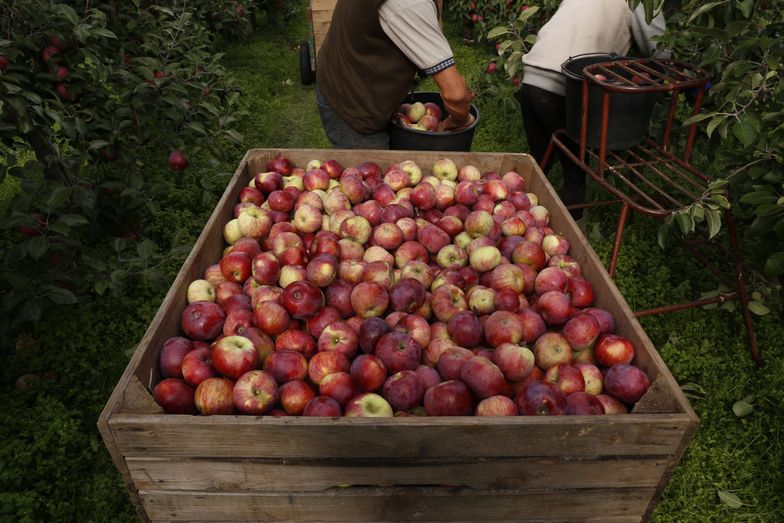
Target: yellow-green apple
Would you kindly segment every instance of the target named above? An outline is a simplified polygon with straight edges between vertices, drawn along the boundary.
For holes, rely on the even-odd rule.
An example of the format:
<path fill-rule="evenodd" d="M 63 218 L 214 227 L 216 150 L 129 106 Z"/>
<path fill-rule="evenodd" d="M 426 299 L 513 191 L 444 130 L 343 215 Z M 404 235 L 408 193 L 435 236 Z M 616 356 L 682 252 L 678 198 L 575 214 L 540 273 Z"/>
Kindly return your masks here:
<path fill-rule="evenodd" d="M 379 261 L 387 263 L 391 267 L 394 263 L 394 256 L 384 248 L 377 245 L 372 245 L 366 249 L 363 257 L 363 261 L 370 263 Z"/>
<path fill-rule="evenodd" d="M 295 416 L 302 415 L 305 407 L 309 401 L 313 399 L 316 395 L 312 387 L 302 380 L 295 380 L 286 382 L 278 388 L 279 398 L 279 402 L 281 406 L 287 414 Z"/>
<path fill-rule="evenodd" d="M 458 169 L 454 161 L 448 158 L 440 158 L 433 163 L 432 170 L 432 174 L 440 180 L 456 180 L 458 176 Z"/>
<path fill-rule="evenodd" d="M 483 327 L 485 340 L 492 347 L 496 347 L 504 343 L 509 343 L 518 344 L 522 339 L 522 324 L 519 318 L 515 313 L 508 311 L 496 311 L 490 315 L 484 323 Z"/>
<path fill-rule="evenodd" d="M 544 227 L 548 225 L 550 219 L 550 215 L 549 210 L 545 207 L 541 205 L 533 205 L 532 203 L 532 207 L 528 210 L 534 218 L 536 223 L 538 227 Z M 530 199 L 530 193 L 529 196 Z"/>
<path fill-rule="evenodd" d="M 473 238 L 477 238 L 486 236 L 491 232 L 493 224 L 493 216 L 488 212 L 479 210 L 470 212 L 465 219 L 464 226 L 466 232 Z"/>
<path fill-rule="evenodd" d="M 522 336 L 521 341 L 528 344 L 534 343 L 540 336 L 546 332 L 547 327 L 543 319 L 540 314 L 529 307 L 525 307 L 518 310 L 518 317 L 520 318 L 522 326 Z"/>
<path fill-rule="evenodd" d="M 584 391 L 585 387 L 585 382 L 581 371 L 573 365 L 561 363 L 550 367 L 546 371 L 543 381 L 554 384 L 559 387 L 566 397 L 574 392 L 580 391 Z"/>
<path fill-rule="evenodd" d="M 184 356 L 181 367 L 183 378 L 187 383 L 194 387 L 198 386 L 201 382 L 208 378 L 218 376 L 218 372 L 214 368 L 211 363 L 212 348 L 204 342 L 196 342 L 198 345 Z"/>
<path fill-rule="evenodd" d="M 278 387 L 273 377 L 268 373 L 262 370 L 252 370 L 245 373 L 238 378 L 234 385 L 232 394 L 234 404 L 238 411 L 245 414 L 260 415 L 267 413 L 277 403 L 279 396 Z"/>
<path fill-rule="evenodd" d="M 488 315 L 496 311 L 495 305 L 496 297 L 497 292 L 494 289 L 480 285 L 476 285 L 469 290 L 467 294 L 468 304 L 468 309 L 478 315 Z"/>
<path fill-rule="evenodd" d="M 600 334 L 600 329 L 598 321 L 590 314 L 582 312 L 577 314 L 569 319 L 562 328 L 561 332 L 575 351 L 581 351 L 592 348 Z"/>
<path fill-rule="evenodd" d="M 596 362 L 600 365 L 607 367 L 611 367 L 617 364 L 627 364 L 631 363 L 634 357 L 635 353 L 634 347 L 629 339 L 619 335 L 613 334 L 602 334 L 598 339 L 594 348 L 594 357 Z"/>
<path fill-rule="evenodd" d="M 225 319 L 225 314 L 222 308 L 214 302 L 202 301 L 188 304 L 184 310 L 181 317 L 181 328 L 184 334 L 189 338 L 193 340 L 209 341 L 213 339 L 221 333 Z"/>
<path fill-rule="evenodd" d="M 445 244 L 438 252 L 436 256 L 436 260 L 439 266 L 444 269 L 459 269 L 465 266 L 468 261 L 468 256 L 465 250 L 457 245 L 453 244 Z"/>
<path fill-rule="evenodd" d="M 469 259 L 470 266 L 479 273 L 484 273 L 492 270 L 502 263 L 503 259 L 499 250 L 497 247 L 491 245 L 489 246 L 482 246 L 470 252 Z"/>
<path fill-rule="evenodd" d="M 444 344 L 443 350 L 437 360 L 436 369 L 443 380 L 459 380 L 462 366 L 470 359 L 474 357 L 474 353 L 466 348 L 448 344 L 453 342 L 449 342 Z"/>
<path fill-rule="evenodd" d="M 294 283 L 306 280 L 306 268 L 300 265 L 287 265 L 282 267 L 280 277 L 278 283 L 281 288 L 285 290 L 289 286 Z M 282 293 L 281 298 L 282 300 Z"/>
<path fill-rule="evenodd" d="M 344 415 L 347 417 L 393 417 L 393 410 L 390 404 L 381 396 L 372 392 L 365 392 L 360 394 L 349 400 L 345 407 Z"/>
<path fill-rule="evenodd" d="M 271 374 L 279 385 L 294 380 L 303 380 L 308 374 L 308 362 L 304 356 L 299 352 L 291 350 L 276 351 L 269 355 L 263 362 L 263 369 Z"/>
<path fill-rule="evenodd" d="M 422 173 L 421 169 L 418 165 L 414 160 L 404 160 L 399 163 L 399 168 L 408 174 L 410 178 L 412 185 L 418 185 L 422 179 Z"/>
<path fill-rule="evenodd" d="M 602 415 L 605 413 L 603 403 L 594 396 L 582 391 L 578 391 L 566 396 L 566 415 Z"/>
<path fill-rule="evenodd" d="M 384 174 L 383 182 L 388 185 L 396 193 L 405 187 L 408 187 L 411 183 L 410 176 L 406 172 L 399 169 L 393 169 Z"/>
<path fill-rule="evenodd" d="M 421 404 L 426 388 L 419 376 L 414 370 L 403 370 L 389 376 L 383 384 L 382 395 L 389 403 L 395 411 L 408 410 L 413 408 Z"/>
<path fill-rule="evenodd" d="M 437 384 L 429 388 L 425 393 L 423 402 L 425 410 L 428 416 L 461 416 L 470 415 L 474 410 L 474 398 L 469 388 L 462 382 L 458 380 L 449 380 Z"/>
<path fill-rule="evenodd" d="M 194 397 L 194 402 L 196 407 L 201 414 L 208 415 L 226 415 L 235 413 L 235 407 L 233 401 L 233 380 L 221 377 L 214 377 L 206 379 L 200 383 L 196 389 Z"/>
<path fill-rule="evenodd" d="M 177 378 L 166 378 L 157 383 L 153 390 L 153 396 L 156 401 L 163 409 L 166 414 L 196 414 L 196 407 L 194 399 L 195 395 L 195 389 L 181 379 Z"/>
<path fill-rule="evenodd" d="M 521 382 L 530 375 L 535 365 L 535 360 L 533 352 L 526 346 L 510 343 L 502 343 L 495 348 L 492 355 L 492 360 L 502 372 L 505 378 L 511 382 Z"/>
<path fill-rule="evenodd" d="M 213 284 L 204 279 L 198 279 L 191 282 L 188 287 L 186 295 L 188 303 L 191 303 L 197 301 L 215 301 L 215 290 Z"/>
<path fill-rule="evenodd" d="M 338 372 L 349 372 L 351 364 L 349 359 L 344 353 L 337 351 L 325 351 L 318 352 L 312 356 L 308 362 L 307 372 L 311 381 L 317 385 L 321 384 L 324 377 L 330 374 Z"/>
<path fill-rule="evenodd" d="M 566 411 L 566 398 L 559 388 L 549 383 L 539 382 L 533 382 L 526 387 L 524 391 L 515 398 L 516 403 L 520 414 L 527 415 L 564 415 Z"/>
<path fill-rule="evenodd" d="M 362 260 L 341 260 L 338 265 L 338 279 L 351 284 L 356 284 L 363 281 L 363 276 L 367 263 Z"/>
<path fill-rule="evenodd" d="M 411 103 L 406 109 L 405 113 L 409 120 L 413 123 L 417 122 L 426 114 L 426 110 L 425 106 L 422 102 L 418 102 Z"/>
<path fill-rule="evenodd" d="M 420 364 L 422 352 L 422 348 L 416 340 L 408 334 L 400 332 L 392 331 L 382 336 L 379 340 L 375 350 L 375 354 L 384 364 L 391 375 L 402 370 L 414 370 Z"/>
<path fill-rule="evenodd" d="M 324 201 L 324 210 L 326 215 L 332 215 L 342 210 L 350 210 L 352 205 L 351 200 L 342 192 L 338 188 L 332 189 L 326 194 Z"/>
<path fill-rule="evenodd" d="M 485 357 L 476 355 L 469 359 L 461 366 L 460 373 L 460 380 L 469 386 L 469 387 L 477 398 L 482 399 L 501 394 L 506 387 L 507 383 L 501 370 L 489 359 Z"/>
<path fill-rule="evenodd" d="M 351 216 L 341 223 L 339 233 L 342 238 L 347 238 L 353 240 L 361 245 L 365 245 L 370 238 L 372 231 L 372 226 L 366 218 L 362 216 Z"/>
<path fill-rule="evenodd" d="M 383 319 L 379 317 L 369 317 L 362 320 L 358 334 L 358 342 L 362 352 L 368 354 L 372 354 L 375 350 L 377 344 L 381 337 L 390 331 L 391 329 Z"/>
<path fill-rule="evenodd" d="M 516 416 L 518 412 L 517 406 L 513 400 L 506 396 L 500 395 L 496 395 L 481 400 L 477 405 L 474 414 L 477 416 Z"/>
<path fill-rule="evenodd" d="M 585 387 L 585 392 L 594 396 L 601 394 L 603 390 L 603 383 L 604 379 L 602 374 L 598 367 L 590 363 L 578 362 L 573 365 L 579 369 L 583 376 Z"/>
<path fill-rule="evenodd" d="M 315 397 L 307 404 L 303 410 L 303 416 L 314 417 L 338 417 L 342 415 L 340 404 L 334 399 L 327 396 L 320 395 Z"/>
<path fill-rule="evenodd" d="M 372 354 L 360 354 L 351 363 L 349 372 L 357 388 L 361 392 L 371 392 L 379 390 L 382 386 L 387 376 L 386 366 L 379 358 Z"/>
<path fill-rule="evenodd" d="M 604 413 L 608 415 L 613 414 L 624 414 L 628 413 L 628 409 L 621 401 L 614 397 L 610 395 L 606 394 L 600 394 L 595 397 L 601 402 L 604 409 Z"/>
<path fill-rule="evenodd" d="M 235 219 L 230 220 L 224 225 L 223 232 L 223 237 L 227 244 L 231 245 L 235 243 L 238 239 L 244 236 L 240 228 L 238 218 L 233 218 Z"/>
<path fill-rule="evenodd" d="M 356 285 L 352 291 L 350 297 L 352 307 L 356 314 L 363 318 L 368 318 L 376 316 L 380 316 L 384 314 L 389 304 L 389 299 L 387 291 L 383 286 L 377 283 L 363 281 Z"/>
<path fill-rule="evenodd" d="M 620 363 L 609 368 L 605 374 L 604 379 L 604 385 L 606 393 L 615 397 L 628 405 L 632 405 L 642 398 L 649 386 L 650 382 L 647 376 L 642 370 L 635 366 L 630 364 Z"/>
<path fill-rule="evenodd" d="M 242 236 L 245 236 L 257 239 L 263 238 L 267 236 L 272 226 L 272 221 L 265 211 L 259 207 L 255 206 L 250 206 L 242 210 L 237 219 L 237 223 Z"/>
<path fill-rule="evenodd" d="M 536 302 L 537 309 L 548 326 L 559 326 L 564 324 L 572 315 L 574 310 L 571 304 L 569 296 L 557 290 L 552 290 L 541 295 Z"/>
<path fill-rule="evenodd" d="M 429 289 L 433 281 L 434 273 L 433 269 L 425 262 L 421 260 L 412 260 L 405 263 L 401 269 L 400 275 L 400 279 L 412 278 L 422 283 L 425 288 Z"/>
<path fill-rule="evenodd" d="M 560 254 L 565 254 L 569 252 L 570 243 L 566 237 L 559 233 L 552 233 L 544 236 L 542 243 L 542 248 L 548 256 L 554 256 Z"/>
<path fill-rule="evenodd" d="M 551 367 L 561 364 L 570 364 L 572 361 L 573 349 L 561 334 L 553 331 L 543 333 L 535 342 L 533 350 L 537 367 L 545 371 Z"/>
<path fill-rule="evenodd" d="M 265 333 L 271 336 L 276 336 L 282 333 L 288 329 L 290 322 L 290 315 L 286 308 L 281 304 L 275 301 L 265 301 L 257 303 L 253 310 L 253 314 L 255 325 L 261 329 Z"/>
<path fill-rule="evenodd" d="M 322 226 L 322 211 L 312 205 L 306 204 L 302 204 L 295 212 L 291 222 L 299 233 L 312 233 L 318 231 Z"/>
<path fill-rule="evenodd" d="M 333 254 L 321 254 L 314 257 L 306 266 L 306 279 L 318 287 L 326 287 L 336 280 L 338 273 L 338 260 Z"/>

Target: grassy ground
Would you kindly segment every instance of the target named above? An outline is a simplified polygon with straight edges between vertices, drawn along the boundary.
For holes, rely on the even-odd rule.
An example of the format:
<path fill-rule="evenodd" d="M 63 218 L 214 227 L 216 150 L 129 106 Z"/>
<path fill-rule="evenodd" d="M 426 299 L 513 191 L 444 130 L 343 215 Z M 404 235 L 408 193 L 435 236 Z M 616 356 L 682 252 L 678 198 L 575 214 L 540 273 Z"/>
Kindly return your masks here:
<path fill-rule="evenodd" d="M 0 521 L 119 521 L 136 519 L 123 484 L 96 431 L 96 419 L 167 290 L 141 281 L 129 288 L 126 296 L 96 300 L 68 308 L 38 327 L 28 342 L 22 339 L 15 353 L 0 355 L 0 468 Z M 770 315 L 754 319 L 766 364 L 761 370 L 754 367 L 748 353 L 743 325 L 739 313 L 698 309 L 642 319 L 643 326 L 678 381 L 695 393 L 691 401 L 701 420 L 697 433 L 671 480 L 653 517 L 654 522 L 752 521 L 763 523 L 784 520 L 782 428 L 784 424 L 784 335 L 781 330 L 782 310 L 777 307 Z M 304 11 L 293 24 L 257 33 L 249 42 L 229 48 L 225 64 L 237 76 L 246 113 L 240 131 L 246 136 L 243 145 L 226 149 L 229 160 L 216 171 L 231 172 L 246 149 L 254 147 L 327 148 L 315 109 L 313 86 L 299 85 L 297 45 L 307 34 Z M 656 225 L 641 217 L 628 226 L 617 274 L 617 284 L 633 308 L 647 308 L 716 287 L 680 250 L 662 251 L 656 244 Z M 148 232 L 160 242 L 193 242 L 228 180 L 194 161 L 181 189 L 162 202 L 164 212 L 149 223 Z M 525 151 L 519 112 L 513 107 L 489 103 L 480 106 L 482 120 L 473 142 L 475 151 Z M 610 249 L 616 214 L 614 209 L 591 211 L 589 231 L 596 252 L 606 260 Z M 452 38 L 460 68 L 471 81 L 478 79 L 489 57 L 487 48 L 466 46 Z M 18 376 L 33 372 L 45 376 L 26 392 L 14 389 Z M 751 394 L 755 411 L 744 417 L 736 417 L 731 406 Z M 173 257 L 166 269 L 171 281 L 185 258 Z M 198 190 L 200 177 L 206 179 L 207 193 Z M 449 35 L 458 32 L 448 25 Z M 179 230 L 184 239 L 175 240 Z"/>

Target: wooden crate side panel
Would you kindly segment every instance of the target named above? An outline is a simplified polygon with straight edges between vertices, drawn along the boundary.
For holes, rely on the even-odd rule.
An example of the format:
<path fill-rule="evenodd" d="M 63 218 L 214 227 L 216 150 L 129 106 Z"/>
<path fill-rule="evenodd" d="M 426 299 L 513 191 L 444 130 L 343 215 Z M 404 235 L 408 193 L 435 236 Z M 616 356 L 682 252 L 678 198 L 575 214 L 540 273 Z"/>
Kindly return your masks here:
<path fill-rule="evenodd" d="M 320 49 L 325 37 L 331 23 L 332 16 L 337 0 L 311 0 L 311 9 L 315 49 L 317 54 Z"/>
<path fill-rule="evenodd" d="M 396 418 L 380 420 L 369 418 L 330 418 L 326 419 L 226 416 L 200 417 L 163 415 L 159 416 L 116 416 L 110 421 L 114 436 L 125 456 L 172 458 L 238 458 L 257 457 L 291 459 L 372 458 L 520 457 L 539 456 L 593 457 L 598 456 L 661 456 L 675 454 L 690 424 L 684 415 L 579 416 L 495 419 L 461 418 Z"/>
<path fill-rule="evenodd" d="M 324 491 L 334 487 L 359 486 L 441 486 L 464 487 L 480 490 L 503 489 L 527 489 L 656 487 L 670 460 L 667 456 L 659 458 L 639 458 L 595 460 L 536 457 L 532 458 L 440 460 L 319 460 L 183 460 L 128 458 L 127 462 L 136 486 L 140 490 L 231 492 L 251 492 Z"/>
<path fill-rule="evenodd" d="M 520 490 L 479 491 L 466 489 L 422 488 L 411 487 L 382 489 L 348 488 L 322 493 L 252 494 L 176 493 L 161 491 L 140 491 L 151 520 L 198 521 L 349 521 L 365 523 L 375 521 L 516 521 L 520 522 L 541 521 L 639 521 L 653 493 L 652 488 L 545 490 L 532 492 Z"/>

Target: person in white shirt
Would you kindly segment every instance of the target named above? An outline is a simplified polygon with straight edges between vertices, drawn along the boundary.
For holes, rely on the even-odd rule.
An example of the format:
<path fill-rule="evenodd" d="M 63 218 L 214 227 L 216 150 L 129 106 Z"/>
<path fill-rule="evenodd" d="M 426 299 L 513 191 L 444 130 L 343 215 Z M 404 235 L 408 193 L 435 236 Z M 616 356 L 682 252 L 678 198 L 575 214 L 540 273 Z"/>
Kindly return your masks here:
<path fill-rule="evenodd" d="M 626 0 L 563 0 L 555 13 L 537 34 L 536 41 L 531 50 L 523 58 L 523 80 L 518 94 L 526 136 L 531 154 L 540 163 L 554 131 L 565 127 L 566 120 L 565 103 L 565 89 L 566 79 L 561 70 L 561 64 L 570 58 L 581 54 L 596 53 L 626 55 L 635 43 L 641 55 L 663 57 L 668 55 L 666 51 L 657 52 L 655 38 L 665 32 L 665 19 L 660 11 L 650 24 L 646 23 L 642 3 L 632 12 Z M 559 154 L 563 170 L 564 184 L 560 197 L 566 206 L 585 203 L 586 194 L 586 174 L 575 164 L 563 155 Z M 572 209 L 571 214 L 576 220 L 583 216 L 583 209 Z M 578 145 L 570 142 L 570 147 L 576 154 Z"/>

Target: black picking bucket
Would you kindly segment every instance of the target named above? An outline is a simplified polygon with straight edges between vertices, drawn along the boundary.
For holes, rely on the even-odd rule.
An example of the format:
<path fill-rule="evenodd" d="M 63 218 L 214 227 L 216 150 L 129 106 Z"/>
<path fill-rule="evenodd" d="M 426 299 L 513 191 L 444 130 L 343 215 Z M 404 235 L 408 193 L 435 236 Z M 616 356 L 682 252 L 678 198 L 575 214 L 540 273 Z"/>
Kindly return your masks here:
<path fill-rule="evenodd" d="M 660 97 L 660 93 L 614 93 L 610 94 L 610 104 L 606 145 L 608 149 L 618 150 L 625 149 L 638 145 L 646 136 L 655 104 Z M 566 134 L 576 143 L 580 142 L 583 73 L 585 67 L 596 63 L 630 59 L 631 58 L 612 54 L 591 53 L 578 55 L 569 59 L 562 64 L 562 71 L 566 77 Z M 592 83 L 589 85 L 588 108 L 588 118 L 586 134 L 586 147 L 597 148 L 600 144 L 603 88 Z"/>
<path fill-rule="evenodd" d="M 474 133 L 480 119 L 478 109 L 472 104 L 469 110 L 476 120 L 466 128 L 453 132 L 423 131 L 404 127 L 398 123 L 394 122 L 389 124 L 390 149 L 395 150 L 459 151 L 466 152 L 470 151 Z M 423 103 L 432 102 L 438 105 L 441 109 L 444 117 L 448 114 L 444 107 L 440 93 L 434 92 L 414 92 L 404 101 L 410 103 L 419 102 Z"/>

